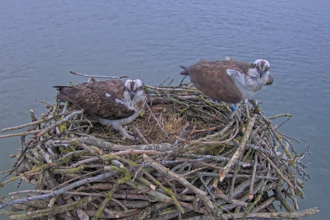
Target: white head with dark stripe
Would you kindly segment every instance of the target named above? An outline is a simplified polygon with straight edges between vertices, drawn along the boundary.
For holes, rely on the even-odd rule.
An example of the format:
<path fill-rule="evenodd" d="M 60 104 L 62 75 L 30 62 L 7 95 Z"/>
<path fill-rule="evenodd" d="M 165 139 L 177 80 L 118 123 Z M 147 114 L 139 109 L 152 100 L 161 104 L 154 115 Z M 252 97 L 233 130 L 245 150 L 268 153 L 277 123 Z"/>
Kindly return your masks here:
<path fill-rule="evenodd" d="M 251 85 L 253 88 L 254 89 L 259 90 L 262 86 L 266 84 L 268 80 L 268 76 L 270 72 L 270 65 L 268 61 L 263 59 L 258 59 L 252 64 L 251 65 L 249 71 L 248 69 L 247 78 L 247 83 Z"/>
<path fill-rule="evenodd" d="M 267 60 L 259 59 L 252 64 L 251 65 L 250 70 L 248 74 L 254 77 L 258 77 L 261 78 L 265 75 L 268 75 L 270 71 L 270 65 L 268 61 Z"/>
<path fill-rule="evenodd" d="M 127 79 L 124 86 L 124 94 L 123 94 L 125 102 L 126 101 L 131 101 L 135 102 L 140 100 L 145 97 L 144 91 L 143 88 L 143 84 L 141 80 L 140 79 L 136 79 L 132 80 L 133 79 Z"/>

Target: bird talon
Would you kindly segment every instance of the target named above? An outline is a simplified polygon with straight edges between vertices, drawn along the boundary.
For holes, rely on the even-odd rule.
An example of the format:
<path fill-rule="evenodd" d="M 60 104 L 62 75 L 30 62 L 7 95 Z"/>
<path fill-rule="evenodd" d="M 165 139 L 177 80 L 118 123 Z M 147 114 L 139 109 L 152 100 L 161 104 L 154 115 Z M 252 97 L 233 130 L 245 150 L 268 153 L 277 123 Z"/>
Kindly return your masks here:
<path fill-rule="evenodd" d="M 121 134 L 123 135 L 122 140 L 129 139 L 129 140 L 133 140 L 136 138 L 134 136 L 130 135 L 128 133 L 126 134 Z"/>

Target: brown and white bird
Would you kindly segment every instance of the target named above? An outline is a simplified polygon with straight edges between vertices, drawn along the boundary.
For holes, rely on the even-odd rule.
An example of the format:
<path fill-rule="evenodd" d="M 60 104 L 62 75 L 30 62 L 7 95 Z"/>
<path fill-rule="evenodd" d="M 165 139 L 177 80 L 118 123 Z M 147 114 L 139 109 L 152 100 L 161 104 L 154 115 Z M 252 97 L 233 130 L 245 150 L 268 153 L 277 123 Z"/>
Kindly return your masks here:
<path fill-rule="evenodd" d="M 195 86 L 199 90 L 214 100 L 225 102 L 229 104 L 232 104 L 231 109 L 236 110 L 236 104 L 240 103 L 243 100 L 251 98 L 253 95 L 265 85 L 271 85 L 273 82 L 273 77 L 269 75 L 270 69 L 270 65 L 267 60 L 259 59 L 252 63 L 242 62 L 227 58 L 227 60 L 211 61 L 202 60 L 196 64 L 189 67 L 179 66 L 185 70 L 179 73 L 182 75 L 190 76 L 191 81 Z"/>
<path fill-rule="evenodd" d="M 60 101 L 68 101 L 80 108 L 84 109 L 85 112 L 97 117 L 102 125 L 111 126 L 118 131 L 119 131 L 124 138 L 134 139 L 122 126 L 131 122 L 140 115 L 143 110 L 146 100 L 146 94 L 144 93 L 142 80 L 138 79 L 133 80 L 129 79 L 125 81 L 119 80 L 112 80 L 93 82 L 87 82 L 76 85 L 74 87 L 66 86 L 54 86 L 59 92 L 56 97 Z"/>

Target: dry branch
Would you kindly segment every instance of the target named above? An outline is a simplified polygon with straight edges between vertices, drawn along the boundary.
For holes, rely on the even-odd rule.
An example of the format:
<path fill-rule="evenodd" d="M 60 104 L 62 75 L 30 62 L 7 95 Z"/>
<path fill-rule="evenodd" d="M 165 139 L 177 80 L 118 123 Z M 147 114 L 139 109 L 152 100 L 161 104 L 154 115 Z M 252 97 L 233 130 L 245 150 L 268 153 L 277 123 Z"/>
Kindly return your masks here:
<path fill-rule="evenodd" d="M 239 158 L 243 153 L 248 140 L 250 138 L 250 134 L 252 130 L 252 128 L 255 122 L 257 115 L 254 115 L 253 117 L 249 119 L 248 126 L 245 132 L 239 147 L 235 153 L 233 155 L 230 160 L 224 168 L 220 171 L 219 170 L 220 177 L 220 181 L 222 182 L 226 175 Z"/>

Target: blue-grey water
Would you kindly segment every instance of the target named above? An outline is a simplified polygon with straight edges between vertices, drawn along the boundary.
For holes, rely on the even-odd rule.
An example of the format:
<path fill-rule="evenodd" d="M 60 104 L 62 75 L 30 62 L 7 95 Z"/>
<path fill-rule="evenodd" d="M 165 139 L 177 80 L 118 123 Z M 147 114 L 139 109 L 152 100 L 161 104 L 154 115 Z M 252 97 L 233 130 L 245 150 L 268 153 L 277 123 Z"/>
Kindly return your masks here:
<path fill-rule="evenodd" d="M 308 170 L 311 176 L 304 189 L 305 199 L 299 201 L 300 210 L 317 206 L 321 213 L 305 219 L 326 220 L 330 214 L 330 204 L 328 200 L 330 193 L 330 148 L 329 144 L 330 128 L 330 101 L 329 72 L 330 66 L 330 0 L 305 0 L 289 1 L 279 0 L 215 1 L 178 0 L 158 1 L 147 0 L 143 1 L 63 1 L 7 1 L 1 0 L 0 5 L 0 127 L 3 128 L 30 122 L 29 110 L 33 109 L 38 117 L 45 111 L 44 105 L 34 101 L 38 99 L 53 103 L 56 92 L 51 87 L 55 85 L 66 85 L 69 81 L 82 82 L 87 78 L 70 75 L 70 70 L 88 74 L 111 75 L 127 75 L 133 78 L 138 76 L 141 60 L 143 60 L 141 79 L 148 84 L 158 84 L 168 77 L 174 78 L 178 84 L 180 78 L 178 65 L 190 65 L 202 59 L 215 60 L 230 56 L 238 60 L 251 62 L 259 58 L 268 59 L 271 64 L 271 73 L 275 79 L 275 83 L 259 92 L 256 97 L 262 103 L 262 109 L 267 116 L 283 113 L 293 113 L 293 118 L 281 127 L 281 131 L 297 139 L 306 138 L 312 154 L 306 162 L 311 161 Z M 20 146 L 19 138 L 0 139 L 0 170 L 7 170 L 13 165 L 14 159 L 9 158 Z M 17 182 L 0 189 L 0 194 L 7 196 L 8 192 L 28 188 L 27 184 L 17 189 Z M 303 151 L 303 144 L 296 144 L 297 151 Z M 3 215 L 0 219 L 6 219 Z"/>

